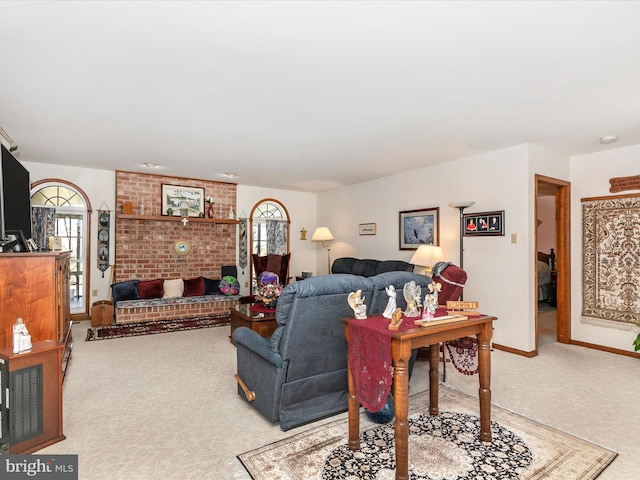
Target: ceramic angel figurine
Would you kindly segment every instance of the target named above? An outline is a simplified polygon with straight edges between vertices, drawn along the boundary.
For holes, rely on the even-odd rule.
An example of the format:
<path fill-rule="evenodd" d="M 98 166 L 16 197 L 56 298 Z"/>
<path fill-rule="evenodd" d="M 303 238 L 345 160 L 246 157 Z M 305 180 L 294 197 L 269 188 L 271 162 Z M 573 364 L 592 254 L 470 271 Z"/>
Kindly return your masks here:
<path fill-rule="evenodd" d="M 433 282 L 428 285 L 429 293 L 425 296 L 423 318 L 433 318 L 438 307 L 438 297 L 442 287 L 441 283 Z"/>
<path fill-rule="evenodd" d="M 389 285 L 389 286 L 385 288 L 386 292 L 389 297 L 387 305 L 383 313 L 383 317 L 391 319 L 397 307 L 396 296 L 397 296 L 395 288 L 393 285 Z"/>
<path fill-rule="evenodd" d="M 18 318 L 15 323 L 13 327 L 13 353 L 20 353 L 30 351 L 32 347 L 31 337 L 28 332 L 26 325 L 24 323 L 22 318 Z"/>
<path fill-rule="evenodd" d="M 416 281 L 412 281 L 405 284 L 403 288 L 403 293 L 407 304 L 407 308 L 403 314 L 407 317 L 420 317 L 421 297 L 421 287 L 414 282 Z"/>
<path fill-rule="evenodd" d="M 364 303 L 365 299 L 362 295 L 362 291 L 358 290 L 357 292 L 351 292 L 348 296 L 348 304 L 353 309 L 354 315 L 356 319 L 366 319 L 366 306 Z"/>

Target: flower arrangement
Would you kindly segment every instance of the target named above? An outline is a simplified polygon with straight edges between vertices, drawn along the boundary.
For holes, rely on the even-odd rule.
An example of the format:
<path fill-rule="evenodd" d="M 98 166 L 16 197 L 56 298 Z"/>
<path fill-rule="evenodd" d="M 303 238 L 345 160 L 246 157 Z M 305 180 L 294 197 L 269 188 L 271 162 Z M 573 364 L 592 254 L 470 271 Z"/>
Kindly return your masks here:
<path fill-rule="evenodd" d="M 256 292 L 256 298 L 262 301 L 266 305 L 271 304 L 276 301 L 282 291 L 282 286 L 276 283 L 270 283 L 266 284 L 263 284 L 259 286 Z"/>
<path fill-rule="evenodd" d="M 211 196 L 207 196 L 206 198 L 205 196 L 205 203 L 208 204 L 213 204 L 215 203 Z"/>

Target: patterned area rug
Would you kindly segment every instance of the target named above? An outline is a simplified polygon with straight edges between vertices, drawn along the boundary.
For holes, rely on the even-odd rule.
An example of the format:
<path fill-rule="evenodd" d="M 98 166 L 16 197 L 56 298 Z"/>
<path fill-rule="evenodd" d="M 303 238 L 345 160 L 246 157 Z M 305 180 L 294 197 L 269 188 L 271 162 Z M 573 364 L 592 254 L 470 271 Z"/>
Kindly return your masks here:
<path fill-rule="evenodd" d="M 594 479 L 614 460 L 617 454 L 599 446 L 496 407 L 492 405 L 492 443 L 479 442 L 478 400 L 441 386 L 439 404 L 441 413 L 435 417 L 428 414 L 428 391 L 410 397 L 409 463 L 411 479 L 447 480 L 548 479 L 561 480 Z M 346 418 L 341 419 L 237 456 L 254 480 L 303 480 L 310 479 L 335 480 L 340 479 L 391 480 L 395 478 L 394 424 L 380 425 L 371 422 L 361 413 L 360 426 L 361 449 L 355 452 L 350 451 L 347 445 L 348 425 Z"/>
<path fill-rule="evenodd" d="M 104 326 L 98 327 L 90 327 L 87 332 L 86 341 L 118 338 L 161 333 L 166 333 L 178 331 L 223 326 L 230 324 L 230 317 L 227 315 L 214 316 L 167 320 Z"/>

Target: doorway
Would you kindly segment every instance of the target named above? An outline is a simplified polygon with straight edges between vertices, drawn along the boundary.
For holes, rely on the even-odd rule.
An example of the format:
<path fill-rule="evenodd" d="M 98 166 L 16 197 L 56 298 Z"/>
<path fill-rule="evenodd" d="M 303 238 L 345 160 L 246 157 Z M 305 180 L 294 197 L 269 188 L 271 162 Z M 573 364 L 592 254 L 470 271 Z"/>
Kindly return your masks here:
<path fill-rule="evenodd" d="M 535 175 L 535 222 L 536 262 L 538 262 L 538 252 L 550 253 L 550 248 L 554 249 L 555 260 L 550 267 L 550 277 L 552 281 L 552 290 L 548 297 L 541 298 L 540 288 L 539 282 L 544 282 L 537 274 L 535 283 L 536 307 L 540 299 L 544 302 L 548 302 L 551 310 L 555 306 L 555 325 L 548 325 L 549 315 L 544 309 L 536 308 L 535 318 L 535 354 L 538 354 L 540 335 L 550 328 L 555 332 L 555 341 L 562 343 L 570 343 L 571 337 L 571 314 L 570 283 L 571 279 L 570 254 L 570 183 L 565 181 L 540 175 Z M 541 217 L 552 222 L 551 229 L 547 229 L 545 234 L 541 229 Z M 549 238 L 549 231 L 553 231 L 552 238 Z"/>
<path fill-rule="evenodd" d="M 88 311 L 88 293 L 90 289 L 90 280 L 88 273 L 90 219 L 89 214 L 91 210 L 87 195 L 78 186 L 59 179 L 49 179 L 33 183 L 31 196 L 33 232 L 34 238 L 40 247 L 44 248 L 48 246 L 47 239 L 51 236 L 59 237 L 63 249 L 71 252 L 69 285 L 70 293 L 70 312 L 72 320 L 83 320 L 89 318 Z"/>

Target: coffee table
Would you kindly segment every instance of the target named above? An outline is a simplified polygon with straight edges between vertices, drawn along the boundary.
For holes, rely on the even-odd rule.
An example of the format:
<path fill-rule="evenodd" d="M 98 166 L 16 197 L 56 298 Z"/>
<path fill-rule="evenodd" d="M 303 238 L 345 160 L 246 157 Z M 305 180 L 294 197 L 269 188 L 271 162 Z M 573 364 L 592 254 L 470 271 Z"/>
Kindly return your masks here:
<path fill-rule="evenodd" d="M 232 335 L 234 330 L 239 327 L 246 327 L 255 331 L 264 338 L 271 336 L 277 327 L 275 312 L 269 312 L 263 313 L 250 310 L 251 304 L 239 304 L 232 308 L 230 312 L 230 335 Z M 234 340 L 230 337 L 231 343 L 235 345 Z"/>

